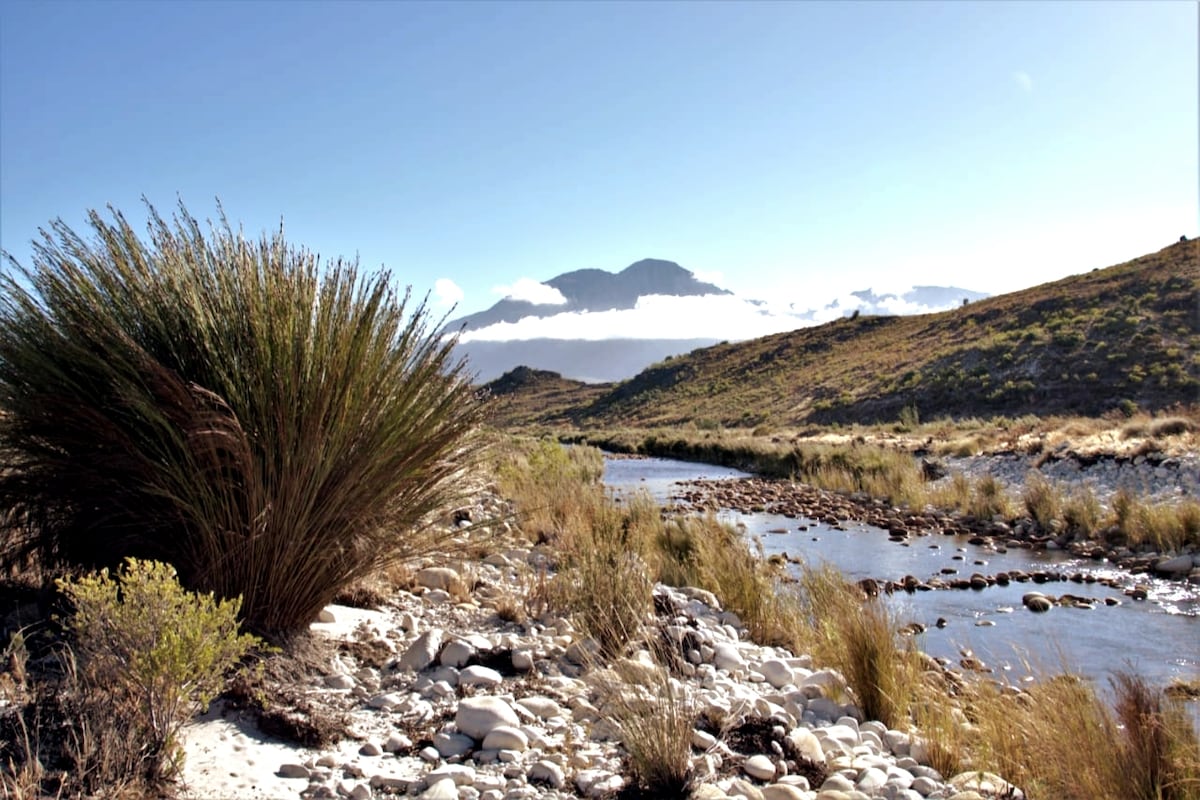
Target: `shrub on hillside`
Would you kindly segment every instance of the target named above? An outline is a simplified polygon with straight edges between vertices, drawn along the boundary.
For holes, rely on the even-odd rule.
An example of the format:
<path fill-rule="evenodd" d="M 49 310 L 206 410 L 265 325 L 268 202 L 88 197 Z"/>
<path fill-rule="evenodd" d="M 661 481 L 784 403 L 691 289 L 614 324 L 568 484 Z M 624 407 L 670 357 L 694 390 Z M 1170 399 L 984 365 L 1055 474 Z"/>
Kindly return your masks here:
<path fill-rule="evenodd" d="M 243 599 L 242 611 L 255 630 L 285 632 L 301 628 L 344 587 L 430 541 L 415 532 L 457 492 L 463 459 L 470 451 L 481 408 L 461 366 L 451 364 L 452 341 L 427 330 L 425 305 L 413 309 L 391 289 L 387 272 L 363 277 L 354 263 L 321 263 L 313 253 L 289 245 L 281 232 L 253 241 L 223 218 L 206 233 L 182 206 L 170 224 L 149 208 L 149 241 L 142 241 L 119 212 L 111 224 L 92 211 L 90 242 L 59 221 L 44 233 L 28 269 L 10 260 L 0 279 L 0 444 L 9 457 L 0 481 L 0 508 L 16 508 L 23 525 L 4 530 L 3 555 L 11 559 L 35 551 L 45 561 L 111 567 L 125 555 L 174 563 L 185 585 Z"/>

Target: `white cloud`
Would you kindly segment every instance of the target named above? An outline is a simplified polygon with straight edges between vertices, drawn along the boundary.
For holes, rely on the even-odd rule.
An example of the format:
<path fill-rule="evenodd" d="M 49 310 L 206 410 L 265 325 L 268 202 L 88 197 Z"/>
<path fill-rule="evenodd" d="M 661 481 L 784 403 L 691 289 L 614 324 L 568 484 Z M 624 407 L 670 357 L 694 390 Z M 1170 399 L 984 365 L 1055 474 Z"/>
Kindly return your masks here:
<path fill-rule="evenodd" d="M 433 293 L 433 304 L 435 308 L 448 309 L 462 301 L 464 297 L 464 292 L 453 280 L 446 278 L 440 278 L 435 281 Z"/>
<path fill-rule="evenodd" d="M 686 297 L 652 295 L 640 297 L 634 309 L 619 309 L 597 312 L 566 312 L 547 317 L 526 317 L 515 323 L 501 323 L 465 333 L 461 341 L 503 341 L 542 338 L 600 340 L 622 338 L 680 339 L 703 338 L 738 340 L 753 338 L 813 324 L 784 311 L 767 308 L 731 295 L 713 295 Z"/>
<path fill-rule="evenodd" d="M 908 287 L 870 307 L 850 293 L 841 293 L 831 299 L 811 297 L 783 305 L 774 305 L 769 301 L 753 301 L 730 295 L 711 295 L 686 297 L 654 295 L 640 297 L 634 308 L 591 312 L 565 312 L 543 317 L 529 316 L 513 323 L 503 322 L 465 333 L 459 341 L 520 341 L 534 339 L 575 339 L 592 341 L 629 338 L 646 339 L 706 339 L 740 341 L 825 323 L 847 315 L 858 309 L 864 313 L 893 315 L 930 313 L 956 307 L 958 302 L 942 307 L 931 307 L 904 300 L 900 295 L 912 288 Z"/>
<path fill-rule="evenodd" d="M 1011 73 L 1012 79 L 1021 90 L 1026 93 L 1032 93 L 1034 86 L 1032 77 L 1027 72 L 1018 70 Z"/>
<path fill-rule="evenodd" d="M 724 280 L 724 274 L 719 270 L 702 270 L 698 271 L 694 271 L 693 275 L 696 280 L 722 287 Z"/>
<path fill-rule="evenodd" d="M 527 302 L 537 305 L 563 305 L 568 301 L 556 288 L 529 278 L 520 278 L 510 286 L 495 286 L 492 291 L 508 299 Z"/>

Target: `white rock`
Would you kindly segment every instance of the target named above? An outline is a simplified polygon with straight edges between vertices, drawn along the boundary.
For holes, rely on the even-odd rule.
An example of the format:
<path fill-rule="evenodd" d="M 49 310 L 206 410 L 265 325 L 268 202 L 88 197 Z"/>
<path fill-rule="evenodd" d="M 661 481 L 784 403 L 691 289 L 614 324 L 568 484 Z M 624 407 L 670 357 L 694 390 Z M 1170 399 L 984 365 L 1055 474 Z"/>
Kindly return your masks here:
<path fill-rule="evenodd" d="M 931 778 L 925 776 L 921 776 L 914 779 L 910 789 L 923 796 L 927 796 L 932 794 L 939 789 L 939 783 Z"/>
<path fill-rule="evenodd" d="M 779 783 L 773 784 L 762 788 L 761 793 L 764 800 L 810 800 L 812 796 L 807 788 L 808 784 L 806 779 L 802 785 L 798 785 Z"/>
<path fill-rule="evenodd" d="M 417 572 L 415 579 L 417 584 L 428 589 L 451 591 L 460 584 L 460 576 L 454 569 L 447 567 L 427 567 Z"/>
<path fill-rule="evenodd" d="M 409 737 L 399 732 L 394 731 L 387 738 L 383 746 L 384 752 L 394 753 L 400 750 L 411 748 L 413 744 Z"/>
<path fill-rule="evenodd" d="M 399 660 L 397 668 L 419 672 L 431 666 L 435 661 L 442 644 L 444 632 L 439 628 L 433 628 L 418 637 Z"/>
<path fill-rule="evenodd" d="M 347 674 L 338 674 L 336 675 L 329 675 L 324 678 L 325 685 L 329 688 L 337 690 L 346 690 L 353 689 L 356 683 L 353 677 Z"/>
<path fill-rule="evenodd" d="M 555 789 L 561 789 L 565 783 L 565 775 L 563 769 L 559 765 L 547 760 L 540 760 L 529 767 L 528 776 L 529 780 L 545 783 Z"/>
<path fill-rule="evenodd" d="M 448 764 L 432 771 L 426 776 L 426 780 L 431 783 L 444 779 L 449 778 L 458 786 L 469 786 L 475 784 L 476 770 L 469 766 L 461 764 Z"/>
<path fill-rule="evenodd" d="M 459 685 L 464 686 L 476 686 L 491 687 L 499 685 L 503 679 L 498 671 L 481 665 L 475 665 L 464 668 L 459 674 Z"/>
<path fill-rule="evenodd" d="M 872 767 L 861 772 L 856 783 L 856 788 L 868 795 L 873 793 L 887 782 L 887 773 L 877 767 Z"/>
<path fill-rule="evenodd" d="M 532 654 L 527 651 L 514 650 L 512 653 L 512 664 L 514 669 L 524 672 L 531 670 L 534 665 L 534 660 Z"/>
<path fill-rule="evenodd" d="M 759 671 L 770 685 L 778 689 L 793 683 L 795 679 L 793 671 L 789 665 L 781 659 L 768 659 L 759 666 Z"/>
<path fill-rule="evenodd" d="M 455 717 L 456 726 L 464 734 L 478 741 L 482 741 L 491 730 L 502 725 L 516 727 L 520 724 L 516 714 L 508 703 L 498 697 L 486 696 L 465 698 L 459 703 Z"/>
<path fill-rule="evenodd" d="M 474 748 L 475 741 L 468 735 L 440 732 L 433 736 L 433 744 L 441 757 L 446 759 L 464 756 Z"/>
<path fill-rule="evenodd" d="M 706 731 L 695 729 L 692 732 L 692 737 L 691 742 L 693 747 L 702 751 L 706 751 L 715 746 L 717 742 L 717 738 L 712 734 Z"/>
<path fill-rule="evenodd" d="M 558 703 L 551 698 L 539 695 L 533 695 L 518 699 L 516 703 L 536 717 L 543 720 L 562 715 L 562 710 Z"/>
<path fill-rule="evenodd" d="M 840 773 L 834 773 L 829 775 L 820 788 L 820 792 L 833 791 L 849 792 L 855 790 L 855 786 L 850 780 Z"/>
<path fill-rule="evenodd" d="M 818 670 L 803 678 L 799 686 L 806 696 L 811 698 L 816 696 L 835 697 L 841 695 L 846 689 L 845 679 L 838 673 L 831 670 Z"/>
<path fill-rule="evenodd" d="M 482 742 L 483 749 L 507 750 L 523 751 L 528 748 L 528 738 L 522 730 L 511 726 L 499 725 L 488 732 Z"/>
<path fill-rule="evenodd" d="M 408 696 L 397 692 L 391 692 L 378 695 L 370 698 L 367 703 L 368 707 L 379 710 L 388 711 L 401 706 L 408 700 Z"/>
<path fill-rule="evenodd" d="M 454 639 L 447 643 L 441 652 L 440 663 L 445 666 L 461 668 L 476 654 L 476 649 L 467 641 L 460 639 Z"/>
<path fill-rule="evenodd" d="M 723 669 L 732 672 L 740 668 L 745 666 L 745 661 L 735 644 L 724 642 L 715 646 L 712 660 L 714 665 L 719 669 Z"/>
<path fill-rule="evenodd" d="M 444 778 L 433 783 L 419 796 L 424 800 L 459 800 L 458 788 L 454 781 L 449 778 Z"/>
<path fill-rule="evenodd" d="M 746 760 L 743 766 L 744 772 L 754 778 L 759 780 L 768 781 L 774 779 L 776 772 L 776 767 L 769 757 L 760 754 L 752 756 Z"/>

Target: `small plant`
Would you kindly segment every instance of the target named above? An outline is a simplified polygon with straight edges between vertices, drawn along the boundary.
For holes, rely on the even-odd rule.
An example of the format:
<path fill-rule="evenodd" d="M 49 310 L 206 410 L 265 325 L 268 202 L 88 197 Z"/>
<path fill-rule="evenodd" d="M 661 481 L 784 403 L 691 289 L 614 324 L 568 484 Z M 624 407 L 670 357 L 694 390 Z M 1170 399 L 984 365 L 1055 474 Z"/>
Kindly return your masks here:
<path fill-rule="evenodd" d="M 667 669 L 657 664 L 652 667 L 627 660 L 597 675 L 602 710 L 607 721 L 612 724 L 626 753 L 626 761 L 633 785 L 647 798 L 685 798 L 689 796 L 694 776 L 691 761 L 691 742 L 696 710 L 686 687 L 673 679 Z"/>
<path fill-rule="evenodd" d="M 1007 517 L 1010 509 L 1010 502 L 1003 485 L 993 475 L 984 475 L 975 484 L 969 511 L 976 519 L 989 520 L 996 516 Z"/>
<path fill-rule="evenodd" d="M 109 696 L 115 714 L 126 708 L 135 717 L 132 729 L 145 762 L 148 780 L 155 781 L 175 773 L 181 756 L 177 735 L 182 725 L 211 701 L 225 683 L 225 675 L 259 640 L 238 630 L 239 599 L 218 601 L 211 596 L 187 592 L 180 587 L 173 568 L 164 563 L 140 561 L 130 558 L 115 580 L 105 571 L 73 580 L 59 580 L 58 587 L 75 609 L 65 624 L 73 637 L 88 689 Z"/>
<path fill-rule="evenodd" d="M 1062 517 L 1069 530 L 1074 533 L 1089 536 L 1099 528 L 1103 517 L 1103 510 L 1100 503 L 1091 487 L 1083 486 L 1074 489 L 1068 496 L 1063 506 Z"/>
<path fill-rule="evenodd" d="M 1028 472 L 1022 497 L 1024 505 L 1030 517 L 1036 521 L 1043 531 L 1051 531 L 1062 515 L 1062 501 L 1058 489 L 1037 470 Z"/>

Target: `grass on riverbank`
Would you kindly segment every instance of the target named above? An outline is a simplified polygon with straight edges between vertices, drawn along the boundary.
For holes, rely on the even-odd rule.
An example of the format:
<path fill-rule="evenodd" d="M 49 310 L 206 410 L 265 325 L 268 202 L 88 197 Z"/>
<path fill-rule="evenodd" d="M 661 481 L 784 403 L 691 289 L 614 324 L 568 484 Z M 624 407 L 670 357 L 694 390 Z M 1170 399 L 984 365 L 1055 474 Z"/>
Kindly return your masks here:
<path fill-rule="evenodd" d="M 534 509 L 533 519 L 547 519 L 547 503 L 567 501 L 574 509 L 549 514 L 549 518 L 574 520 L 556 539 L 562 572 L 553 578 L 558 613 L 572 614 L 586 634 L 608 626 L 607 659 L 655 647 L 640 622 L 648 621 L 652 581 L 706 588 L 741 618 L 756 642 L 786 646 L 796 653 L 811 653 L 817 665 L 842 672 L 865 716 L 918 734 L 930 762 L 948 776 L 965 769 L 996 772 L 1024 788 L 1029 798 L 1139 798 L 1169 800 L 1197 796 L 1200 762 L 1195 732 L 1177 704 L 1135 676 L 1116 676 L 1114 685 L 1115 707 L 1109 708 L 1092 686 L 1074 677 L 1047 673 L 1025 691 L 954 677 L 898 636 L 900 620 L 831 568 L 806 568 L 798 581 L 789 582 L 733 530 L 712 516 L 665 517 L 644 498 L 617 505 L 603 494 L 592 448 L 567 448 L 546 441 L 524 445 L 543 455 L 509 462 L 538 465 L 541 470 L 515 481 L 513 474 L 500 482 L 519 510 Z M 633 743 L 645 761 L 638 769 L 682 781 L 677 753 L 689 731 L 681 724 L 668 737 Z M 628 555 L 621 567 L 638 576 L 622 586 L 620 601 L 613 601 L 613 560 L 624 548 Z M 678 723 L 678 706 L 667 704 L 653 711 Z M 631 615 L 612 613 L 624 603 L 638 610 Z M 563 474 L 589 478 L 575 482 L 561 480 Z"/>
<path fill-rule="evenodd" d="M 861 435 L 834 442 L 747 435 L 739 432 L 678 429 L 671 431 L 622 431 L 566 437 L 617 452 L 651 455 L 730 466 L 768 477 L 794 479 L 824 490 L 845 494 L 862 493 L 894 506 L 920 510 L 928 506 L 986 521 L 998 517 L 1012 523 L 1028 514 L 1045 533 L 1064 534 L 1064 541 L 1087 540 L 1122 543 L 1134 550 L 1146 546 L 1160 552 L 1176 551 L 1188 545 L 1200 546 L 1200 502 L 1188 497 L 1169 504 L 1151 502 L 1126 491 L 1116 494 L 1106 510 L 1088 487 L 1068 487 L 1053 483 L 1034 470 L 1016 497 L 990 474 L 972 480 L 956 473 L 941 482 L 928 479 L 923 458 L 895 441 L 869 441 Z M 1130 422 L 1136 430 L 1165 430 L 1193 441 L 1197 427 L 1188 416 Z M 1079 420 L 1063 426 L 1087 436 L 1097 435 Z M 1124 427 L 1107 431 L 1110 439 L 1119 438 Z M 1010 446 L 1030 434 L 1015 434 Z M 1026 420 L 1016 431 L 1034 424 Z"/>

